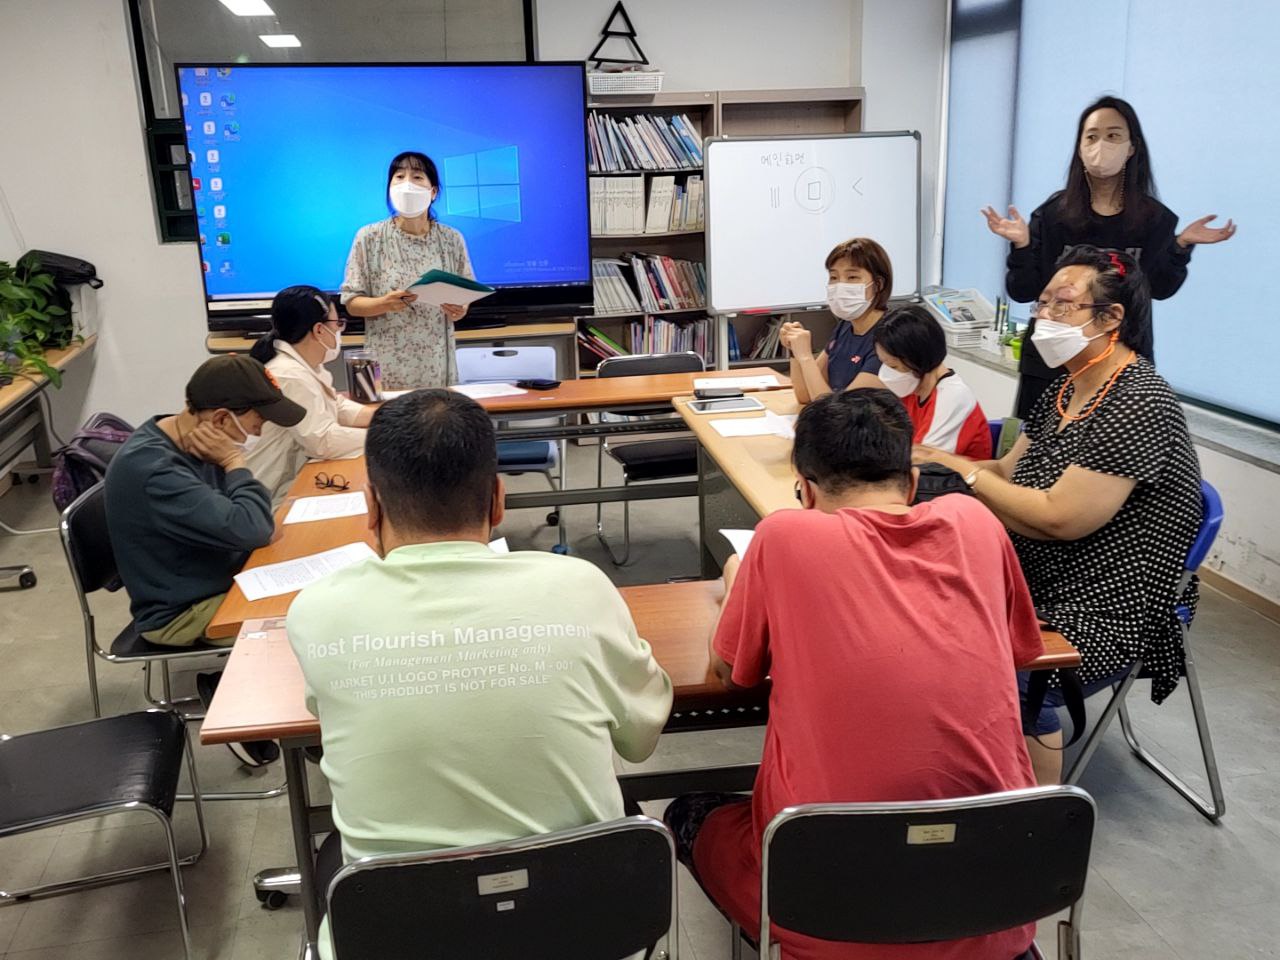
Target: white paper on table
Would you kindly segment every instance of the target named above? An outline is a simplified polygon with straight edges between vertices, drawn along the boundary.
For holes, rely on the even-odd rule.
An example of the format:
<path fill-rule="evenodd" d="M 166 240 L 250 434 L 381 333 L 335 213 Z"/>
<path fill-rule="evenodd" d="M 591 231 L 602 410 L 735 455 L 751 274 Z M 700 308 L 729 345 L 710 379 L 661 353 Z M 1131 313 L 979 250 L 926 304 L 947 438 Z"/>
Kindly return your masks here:
<path fill-rule="evenodd" d="M 794 429 L 795 415 L 779 415 L 767 409 L 763 417 L 711 420 L 711 425 L 723 437 L 777 436 L 786 439 L 794 438 Z"/>
<path fill-rule="evenodd" d="M 413 392 L 412 390 L 381 390 L 381 398 L 383 401 L 387 401 L 399 398 Z"/>
<path fill-rule="evenodd" d="M 364 493 L 357 491 L 337 494 L 303 497 L 294 501 L 283 522 L 287 524 L 326 520 L 359 515 L 367 513 L 367 503 Z"/>
<path fill-rule="evenodd" d="M 450 389 L 476 400 L 490 398 L 521 395 L 528 392 L 509 383 L 475 383 L 473 384 L 462 384 L 451 386 Z"/>
<path fill-rule="evenodd" d="M 718 531 L 728 540 L 734 551 L 739 557 L 743 557 L 754 535 L 754 530 L 748 529 L 722 529 Z"/>
<path fill-rule="evenodd" d="M 489 542 L 488 547 L 496 553 L 505 554 L 511 552 L 508 543 L 505 537 L 500 537 Z"/>
<path fill-rule="evenodd" d="M 417 295 L 417 303 L 425 303 L 437 306 L 446 304 L 457 305 L 468 305 L 491 294 L 495 291 L 477 291 L 440 281 L 431 283 L 409 286 L 406 292 Z"/>
<path fill-rule="evenodd" d="M 736 377 L 712 378 L 694 378 L 694 390 L 722 388 L 734 388 L 744 391 L 764 390 L 780 386 L 780 383 L 775 375 L 767 375 Z"/>
<path fill-rule="evenodd" d="M 375 551 L 362 541 L 344 545 L 324 552 L 243 571 L 234 577 L 249 601 L 295 592 L 335 572 L 362 560 L 377 557 Z"/>

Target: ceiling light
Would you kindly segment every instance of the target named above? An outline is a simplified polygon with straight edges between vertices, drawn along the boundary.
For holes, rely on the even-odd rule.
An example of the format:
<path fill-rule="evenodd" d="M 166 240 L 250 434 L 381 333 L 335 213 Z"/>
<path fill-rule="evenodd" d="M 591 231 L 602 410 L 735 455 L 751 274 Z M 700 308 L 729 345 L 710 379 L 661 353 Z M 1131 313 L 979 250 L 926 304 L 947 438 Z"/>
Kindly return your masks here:
<path fill-rule="evenodd" d="M 267 34 L 265 35 L 259 35 L 262 42 L 272 48 L 284 48 L 301 47 L 301 42 L 294 34 Z"/>
<path fill-rule="evenodd" d="M 274 12 L 264 0 L 219 0 L 234 15 L 246 17 L 274 17 Z"/>

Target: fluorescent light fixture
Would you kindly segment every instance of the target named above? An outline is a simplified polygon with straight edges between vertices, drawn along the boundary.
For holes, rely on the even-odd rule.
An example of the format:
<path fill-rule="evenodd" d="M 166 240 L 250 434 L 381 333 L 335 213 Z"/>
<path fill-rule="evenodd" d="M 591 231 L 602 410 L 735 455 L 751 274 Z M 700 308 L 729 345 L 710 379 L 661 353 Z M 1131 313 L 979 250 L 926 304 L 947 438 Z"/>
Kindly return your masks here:
<path fill-rule="evenodd" d="M 274 17 L 274 12 L 264 0 L 219 0 L 234 15 L 245 17 Z"/>
<path fill-rule="evenodd" d="M 294 34 L 266 34 L 264 35 L 259 35 L 262 42 L 269 47 L 274 48 L 293 48 L 302 46 L 300 41 Z"/>

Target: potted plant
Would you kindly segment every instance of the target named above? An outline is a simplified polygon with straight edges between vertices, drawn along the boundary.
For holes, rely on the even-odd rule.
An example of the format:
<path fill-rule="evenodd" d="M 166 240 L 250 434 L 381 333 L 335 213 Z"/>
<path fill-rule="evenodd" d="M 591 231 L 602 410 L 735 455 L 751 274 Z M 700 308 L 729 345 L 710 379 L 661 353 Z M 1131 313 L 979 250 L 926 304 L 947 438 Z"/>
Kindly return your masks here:
<path fill-rule="evenodd" d="M 36 372 L 45 376 L 56 387 L 61 386 L 61 373 L 44 360 L 44 350 L 64 348 L 81 339 L 75 334 L 69 310 L 58 302 L 58 289 L 52 275 L 42 269 L 38 260 L 29 255 L 18 260 L 16 264 L 0 261 L 0 383 L 9 383 L 16 374 Z"/>

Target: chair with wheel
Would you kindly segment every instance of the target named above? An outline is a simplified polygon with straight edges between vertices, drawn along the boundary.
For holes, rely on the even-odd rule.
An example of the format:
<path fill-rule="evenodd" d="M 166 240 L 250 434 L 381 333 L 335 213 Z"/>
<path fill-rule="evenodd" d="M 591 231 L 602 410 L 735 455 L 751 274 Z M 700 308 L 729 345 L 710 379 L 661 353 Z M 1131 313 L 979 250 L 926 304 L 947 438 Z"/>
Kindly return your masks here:
<path fill-rule="evenodd" d="M 556 348 L 549 346 L 488 346 L 482 347 L 458 347 L 456 354 L 459 380 L 460 384 L 509 383 L 527 379 L 557 380 Z M 565 488 L 566 441 L 532 440 L 515 440 L 498 442 L 498 471 L 504 474 L 542 473 L 553 490 Z M 557 508 L 547 515 L 546 524 L 557 528 L 558 540 L 552 552 L 568 553 L 567 535 L 561 510 Z M 560 423 L 560 418 L 523 419 L 520 425 L 535 426 Z M 499 421 L 499 427 L 505 425 L 506 421 Z"/>
<path fill-rule="evenodd" d="M 1036 787 L 958 799 L 917 802 L 808 804 L 785 808 L 768 824 L 762 839 L 759 957 L 774 960 L 781 955 L 774 927 L 824 941 L 875 944 L 924 944 L 996 933 L 1029 924 L 1067 909 L 1070 915 L 1057 926 L 1058 958 L 1071 960 L 1081 957 L 1079 914 L 1087 873 L 1096 814 L 1093 798 L 1076 786 Z M 740 958 L 745 932 L 734 923 L 732 931 L 732 957 Z M 1032 956 L 1044 957 L 1033 942 Z"/>
<path fill-rule="evenodd" d="M 697 475 L 697 441 L 688 436 L 676 438 L 612 443 L 601 440 L 598 449 L 597 486 L 603 486 L 603 464 L 606 454 L 622 467 L 624 487 L 634 482 L 665 480 Z M 704 371 L 704 359 L 694 351 L 677 353 L 619 356 L 602 360 L 596 371 L 596 378 L 655 375 Z M 623 566 L 630 562 L 630 501 L 623 501 L 623 544 L 621 556 L 615 552 L 605 534 L 603 520 L 603 503 L 596 506 L 596 535 L 614 565 Z M 602 419 L 649 420 L 667 420 L 677 417 L 669 403 L 650 407 L 608 411 L 601 414 Z"/>

